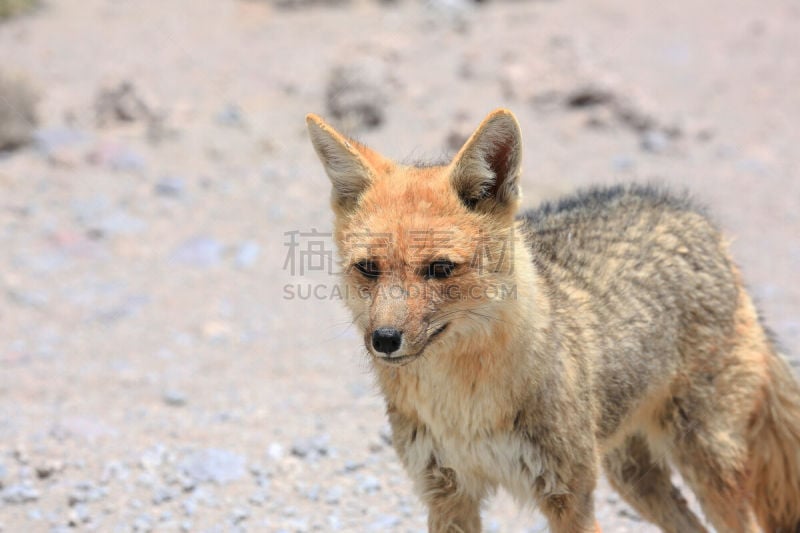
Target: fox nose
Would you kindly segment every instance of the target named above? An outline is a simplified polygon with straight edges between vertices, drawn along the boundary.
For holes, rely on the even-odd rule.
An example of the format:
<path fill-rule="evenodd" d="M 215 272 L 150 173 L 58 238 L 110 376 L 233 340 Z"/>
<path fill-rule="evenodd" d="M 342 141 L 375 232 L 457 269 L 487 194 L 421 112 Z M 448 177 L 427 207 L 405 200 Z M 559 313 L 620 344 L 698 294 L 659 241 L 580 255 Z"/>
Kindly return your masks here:
<path fill-rule="evenodd" d="M 372 335 L 372 344 L 375 350 L 382 353 L 389 354 L 398 350 L 401 344 L 402 338 L 402 332 L 395 328 L 389 327 L 382 327 L 375 330 Z"/>

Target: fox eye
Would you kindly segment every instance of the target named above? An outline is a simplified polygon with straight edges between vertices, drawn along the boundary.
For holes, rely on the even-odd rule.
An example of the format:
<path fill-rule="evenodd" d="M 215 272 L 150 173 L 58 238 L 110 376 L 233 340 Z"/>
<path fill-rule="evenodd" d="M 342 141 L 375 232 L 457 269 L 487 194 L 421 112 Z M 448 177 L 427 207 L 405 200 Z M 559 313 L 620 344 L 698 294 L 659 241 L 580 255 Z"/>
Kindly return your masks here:
<path fill-rule="evenodd" d="M 353 265 L 356 270 L 365 277 L 372 280 L 376 279 L 380 276 L 380 271 L 377 264 L 371 260 L 362 260 L 357 262 Z"/>
<path fill-rule="evenodd" d="M 455 264 L 451 261 L 447 260 L 437 260 L 430 263 L 427 267 L 423 269 L 423 277 L 427 279 L 444 279 L 450 277 L 455 268 Z"/>

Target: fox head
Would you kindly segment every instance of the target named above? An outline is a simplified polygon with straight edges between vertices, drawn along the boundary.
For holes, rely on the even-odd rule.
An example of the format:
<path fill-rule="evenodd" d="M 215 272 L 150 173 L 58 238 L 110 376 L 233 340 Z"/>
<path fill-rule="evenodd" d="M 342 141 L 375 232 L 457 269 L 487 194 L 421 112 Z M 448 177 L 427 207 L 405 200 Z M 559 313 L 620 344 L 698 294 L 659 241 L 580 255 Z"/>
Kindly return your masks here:
<path fill-rule="evenodd" d="M 401 366 L 444 350 L 453 350 L 460 343 L 475 343 L 477 339 L 495 337 L 503 302 L 516 294 L 514 279 L 515 216 L 520 199 L 521 134 L 517 121 L 511 112 L 501 109 L 489 114 L 448 165 L 423 167 L 401 165 L 340 134 L 313 113 L 306 117 L 311 141 L 333 186 L 331 202 L 335 216 L 335 236 L 343 268 L 343 288 L 356 325 L 363 331 L 366 349 L 378 363 Z"/>

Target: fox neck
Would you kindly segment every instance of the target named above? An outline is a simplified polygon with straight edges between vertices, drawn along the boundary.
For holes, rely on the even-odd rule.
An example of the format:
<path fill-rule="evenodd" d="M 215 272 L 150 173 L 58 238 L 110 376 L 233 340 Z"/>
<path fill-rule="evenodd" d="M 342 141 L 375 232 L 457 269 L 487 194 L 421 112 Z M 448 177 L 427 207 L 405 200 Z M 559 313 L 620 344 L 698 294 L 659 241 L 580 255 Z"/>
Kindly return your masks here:
<path fill-rule="evenodd" d="M 539 285 L 528 247 L 521 236 L 515 237 L 514 268 L 508 280 L 515 289 L 514 296 L 492 305 L 489 311 L 482 309 L 481 314 L 490 313 L 482 327 L 475 326 L 474 333 L 457 336 L 425 356 L 403 367 L 392 367 L 376 364 L 376 374 L 388 407 L 423 423 L 461 434 L 500 428 L 513 423 L 515 401 L 534 386 L 541 371 L 531 355 L 544 343 L 549 322 L 547 300 Z"/>

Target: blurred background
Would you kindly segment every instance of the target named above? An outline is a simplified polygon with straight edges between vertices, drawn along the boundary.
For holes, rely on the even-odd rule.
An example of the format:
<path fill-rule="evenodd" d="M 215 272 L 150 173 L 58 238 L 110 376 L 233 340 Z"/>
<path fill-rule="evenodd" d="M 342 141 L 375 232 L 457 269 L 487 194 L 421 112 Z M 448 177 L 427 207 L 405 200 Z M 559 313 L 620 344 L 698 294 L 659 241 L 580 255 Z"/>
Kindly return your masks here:
<path fill-rule="evenodd" d="M 0 531 L 424 531 L 425 515 L 388 443 L 390 437 L 358 336 L 336 295 L 328 183 L 306 136 L 304 114 L 318 112 L 344 131 L 401 161 L 437 160 L 452 155 L 488 111 L 505 105 L 518 115 L 525 139 L 523 192 L 528 206 L 593 183 L 653 182 L 691 190 L 723 227 L 762 311 L 797 368 L 800 345 L 800 6 L 795 0 L 624 1 L 318 0 L 0 0 Z M 538 513 L 517 510 L 503 495 L 484 511 L 487 531 L 533 532 L 547 529 Z M 653 531 L 603 485 L 598 494 L 599 519 L 606 531 Z"/>

